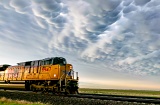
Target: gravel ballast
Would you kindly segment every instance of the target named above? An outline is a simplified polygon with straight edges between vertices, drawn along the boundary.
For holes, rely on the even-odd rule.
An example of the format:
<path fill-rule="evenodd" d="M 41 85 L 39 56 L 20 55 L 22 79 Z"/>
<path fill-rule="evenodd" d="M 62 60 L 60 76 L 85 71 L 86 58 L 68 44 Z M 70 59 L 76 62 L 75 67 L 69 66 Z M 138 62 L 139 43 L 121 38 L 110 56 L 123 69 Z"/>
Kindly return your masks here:
<path fill-rule="evenodd" d="M 32 102 L 41 102 L 46 104 L 47 105 L 75 105 L 155 105 L 153 104 L 138 103 L 134 102 L 123 102 L 119 101 L 105 100 L 92 99 L 82 98 L 69 97 L 59 96 L 55 96 L 43 94 L 29 93 L 16 92 L 0 91 L 0 97 L 4 97 L 14 100 L 24 100 Z"/>

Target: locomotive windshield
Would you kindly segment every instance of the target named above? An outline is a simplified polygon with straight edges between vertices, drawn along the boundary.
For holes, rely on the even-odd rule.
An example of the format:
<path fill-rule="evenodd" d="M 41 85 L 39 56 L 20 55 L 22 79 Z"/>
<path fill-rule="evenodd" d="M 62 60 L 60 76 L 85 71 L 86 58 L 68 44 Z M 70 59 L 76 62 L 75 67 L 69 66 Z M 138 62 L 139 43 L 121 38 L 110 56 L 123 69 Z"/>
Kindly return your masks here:
<path fill-rule="evenodd" d="M 63 65 L 67 64 L 66 59 L 64 58 L 60 58 L 56 57 L 55 59 L 54 57 L 54 61 L 53 64 L 58 64 Z"/>
<path fill-rule="evenodd" d="M 42 65 L 48 65 L 53 64 L 54 65 L 58 64 L 63 65 L 67 64 L 66 59 L 61 57 L 56 57 L 54 58 L 46 59 L 42 61 Z"/>

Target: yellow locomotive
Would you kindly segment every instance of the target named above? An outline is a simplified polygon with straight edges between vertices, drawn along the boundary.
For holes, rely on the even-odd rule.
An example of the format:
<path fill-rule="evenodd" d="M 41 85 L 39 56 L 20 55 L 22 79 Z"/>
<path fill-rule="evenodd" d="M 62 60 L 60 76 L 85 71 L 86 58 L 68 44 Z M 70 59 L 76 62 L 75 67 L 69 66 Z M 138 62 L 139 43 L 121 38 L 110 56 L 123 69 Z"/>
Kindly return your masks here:
<path fill-rule="evenodd" d="M 61 57 L 50 57 L 52 58 L 47 58 L 39 60 L 29 61 L 17 63 L 17 66 L 3 65 L 0 67 L 0 81 L 6 81 L 4 82 L 9 83 L 12 81 L 16 82 L 17 81 L 24 81 L 25 87 L 26 90 L 37 91 L 41 91 L 46 92 L 50 91 L 54 93 L 64 92 L 66 93 L 73 94 L 78 93 L 78 72 L 74 73 L 73 68 L 74 67 L 70 64 L 67 64 L 67 62 L 65 58 Z M 74 74 L 76 74 L 76 77 L 74 77 Z"/>

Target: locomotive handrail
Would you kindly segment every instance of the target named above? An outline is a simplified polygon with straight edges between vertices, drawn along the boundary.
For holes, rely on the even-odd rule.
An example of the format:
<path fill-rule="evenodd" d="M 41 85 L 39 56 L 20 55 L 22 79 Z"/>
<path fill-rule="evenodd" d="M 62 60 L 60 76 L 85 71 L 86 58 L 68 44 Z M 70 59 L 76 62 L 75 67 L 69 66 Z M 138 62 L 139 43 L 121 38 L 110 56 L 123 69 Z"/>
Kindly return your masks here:
<path fill-rule="evenodd" d="M 78 73 L 77 71 L 76 73 L 73 69 L 72 74 L 73 79 L 75 79 L 74 76 L 75 72 L 76 74 L 76 80 L 79 80 Z"/>
<path fill-rule="evenodd" d="M 61 80 L 64 75 L 64 73 L 60 78 L 59 82 L 60 84 L 60 89 L 61 87 Z"/>
<path fill-rule="evenodd" d="M 67 73 L 63 73 L 61 77 L 60 76 L 59 84 L 60 82 L 60 87 L 61 89 L 61 84 L 62 78 L 65 74 L 65 83 L 68 75 Z M 66 87 L 66 84 L 65 85 Z"/>
<path fill-rule="evenodd" d="M 76 79 L 79 80 L 78 73 L 77 71 L 76 74 Z"/>

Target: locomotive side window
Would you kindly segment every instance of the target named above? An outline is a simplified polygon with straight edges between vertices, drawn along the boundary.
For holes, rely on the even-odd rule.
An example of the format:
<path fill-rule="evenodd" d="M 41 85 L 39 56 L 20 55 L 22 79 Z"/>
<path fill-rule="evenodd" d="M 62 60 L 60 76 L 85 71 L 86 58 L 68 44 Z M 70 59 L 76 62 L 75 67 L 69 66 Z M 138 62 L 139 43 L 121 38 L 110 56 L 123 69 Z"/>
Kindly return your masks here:
<path fill-rule="evenodd" d="M 58 64 L 58 62 L 57 58 L 54 58 L 54 60 L 53 64 Z"/>
<path fill-rule="evenodd" d="M 47 59 L 49 60 L 45 60 L 45 65 L 49 65 L 52 64 L 52 59 Z"/>

